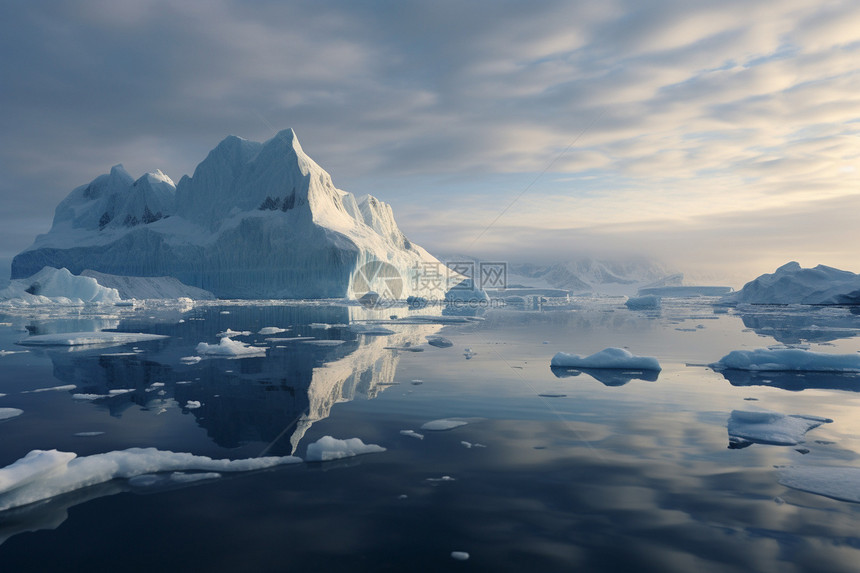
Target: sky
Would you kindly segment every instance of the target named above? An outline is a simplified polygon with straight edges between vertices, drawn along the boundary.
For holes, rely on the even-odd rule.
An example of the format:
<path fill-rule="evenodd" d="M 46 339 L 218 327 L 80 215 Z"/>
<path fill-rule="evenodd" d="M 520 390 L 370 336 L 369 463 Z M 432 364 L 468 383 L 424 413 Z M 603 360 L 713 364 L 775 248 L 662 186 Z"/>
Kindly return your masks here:
<path fill-rule="evenodd" d="M 370 193 L 391 204 L 403 232 L 431 252 L 467 254 L 497 260 L 553 263 L 583 256 L 649 255 L 702 281 L 740 284 L 791 260 L 860 271 L 857 249 L 860 233 L 860 2 L 813 0 L 691 0 L 344 2 L 107 0 L 0 2 L 0 281 L 8 276 L 12 257 L 50 228 L 54 207 L 72 190 L 121 163 L 136 177 L 159 168 L 178 182 L 228 133 L 263 142 L 287 126 L 295 129 L 304 150 L 332 175 L 335 185 L 358 196 Z"/>

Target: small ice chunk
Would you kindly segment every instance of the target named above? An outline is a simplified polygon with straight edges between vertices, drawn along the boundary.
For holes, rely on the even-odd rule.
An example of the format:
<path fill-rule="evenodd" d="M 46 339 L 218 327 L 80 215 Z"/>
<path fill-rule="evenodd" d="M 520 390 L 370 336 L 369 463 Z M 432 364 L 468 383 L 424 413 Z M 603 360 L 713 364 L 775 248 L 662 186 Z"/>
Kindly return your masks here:
<path fill-rule="evenodd" d="M 860 354 L 831 354 L 815 352 L 796 348 L 778 349 L 735 350 L 709 366 L 716 370 L 731 369 L 753 371 L 784 371 L 807 372 L 860 372 Z"/>
<path fill-rule="evenodd" d="M 445 337 L 439 336 L 431 335 L 426 337 L 428 344 L 435 347 L 442 348 L 447 348 L 453 346 L 453 342 Z"/>
<path fill-rule="evenodd" d="M 466 421 L 451 419 L 438 419 L 426 423 L 421 426 L 421 430 L 438 431 L 443 431 L 453 429 L 468 424 L 468 422 Z"/>
<path fill-rule="evenodd" d="M 551 366 L 571 368 L 614 369 L 647 370 L 660 371 L 661 367 L 656 358 L 632 355 L 627 349 L 610 347 L 586 357 L 559 352 L 551 359 Z"/>
<path fill-rule="evenodd" d="M 134 392 L 136 390 L 132 389 L 113 389 L 109 390 L 109 395 L 112 396 L 125 394 Z"/>
<path fill-rule="evenodd" d="M 452 477 L 447 475 L 444 475 L 438 478 L 426 478 L 426 481 L 433 482 L 447 482 L 456 481 L 456 479 Z"/>
<path fill-rule="evenodd" d="M 308 446 L 306 458 L 309 461 L 327 461 L 345 458 L 363 454 L 385 452 L 386 448 L 373 444 L 364 444 L 360 438 L 351 438 L 343 440 L 335 438 L 331 436 L 325 436 Z"/>
<path fill-rule="evenodd" d="M 72 434 L 76 437 L 93 437 L 97 436 L 102 435 L 106 432 L 100 431 L 87 431 L 83 432 L 78 432 L 74 434 Z"/>
<path fill-rule="evenodd" d="M 216 337 L 221 338 L 227 337 L 248 336 L 252 335 L 251 331 L 235 331 L 228 328 L 227 330 L 216 334 Z"/>
<path fill-rule="evenodd" d="M 197 356 L 186 356 L 188 357 L 184 357 L 180 358 L 180 362 L 187 365 L 195 364 L 201 361 L 203 357 Z"/>
<path fill-rule="evenodd" d="M 460 551 L 452 551 L 450 555 L 454 559 L 459 561 L 463 561 L 467 560 L 471 557 L 470 556 L 468 552 Z"/>
<path fill-rule="evenodd" d="M 89 401 L 110 397 L 106 394 L 82 393 L 77 393 L 72 395 L 72 398 L 76 400 Z"/>
<path fill-rule="evenodd" d="M 196 409 L 201 407 L 202 405 L 200 401 L 190 400 L 188 400 L 185 405 L 186 410 L 187 409 Z"/>
<path fill-rule="evenodd" d="M 749 411 L 733 410 L 728 423 L 729 442 L 740 443 L 747 442 L 776 445 L 795 445 L 803 441 L 805 433 L 825 423 L 831 423 L 831 419 L 814 416 L 800 415 L 788 415 L 776 412 L 764 411 Z"/>
<path fill-rule="evenodd" d="M 657 309 L 661 308 L 661 297 L 654 295 L 645 295 L 641 296 L 628 298 L 628 299 L 625 303 L 628 309 L 635 310 L 642 310 Z"/>
<path fill-rule="evenodd" d="M 258 334 L 263 335 L 272 335 L 282 333 L 287 331 L 287 328 L 271 327 L 262 327 L 258 332 Z"/>
<path fill-rule="evenodd" d="M 229 337 L 226 336 L 221 339 L 219 344 L 210 344 L 203 342 L 199 343 L 195 350 L 198 354 L 210 356 L 219 356 L 232 358 L 247 357 L 256 357 L 265 356 L 266 352 L 265 348 L 252 346 L 239 341 L 234 341 Z"/>
<path fill-rule="evenodd" d="M 402 435 L 411 437 L 423 440 L 424 439 L 424 435 L 416 432 L 413 430 L 410 429 L 406 430 L 400 430 L 400 434 Z"/>
<path fill-rule="evenodd" d="M 343 340 L 333 340 L 327 339 L 323 340 L 311 339 L 307 339 L 302 342 L 308 344 L 319 346 L 326 346 L 330 347 L 337 346 L 344 344 L 346 342 Z"/>
<path fill-rule="evenodd" d="M 19 416 L 23 413 L 23 410 L 15 408 L 10 408 L 6 407 L 4 408 L 0 408 L 0 420 L 4 420 Z"/>

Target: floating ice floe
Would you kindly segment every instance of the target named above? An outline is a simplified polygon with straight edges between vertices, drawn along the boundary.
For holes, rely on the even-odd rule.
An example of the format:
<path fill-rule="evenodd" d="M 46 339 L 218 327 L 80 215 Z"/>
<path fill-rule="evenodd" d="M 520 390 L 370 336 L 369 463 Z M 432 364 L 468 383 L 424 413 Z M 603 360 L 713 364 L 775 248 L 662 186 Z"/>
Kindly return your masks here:
<path fill-rule="evenodd" d="M 165 339 L 169 337 L 165 335 L 138 333 L 108 332 L 71 332 L 67 333 L 36 335 L 17 341 L 18 345 L 33 346 L 68 346 L 91 345 L 115 345 Z"/>
<path fill-rule="evenodd" d="M 4 420 L 19 416 L 23 413 L 23 410 L 15 408 L 10 408 L 6 407 L 4 408 L 0 408 L 0 420 Z"/>
<path fill-rule="evenodd" d="M 14 351 L 0 350 L 0 357 L 4 357 L 8 355 L 10 355 L 30 352 L 27 350 Z"/>
<path fill-rule="evenodd" d="M 460 551 L 452 551 L 450 555 L 453 559 L 460 561 L 464 561 L 469 559 L 471 557 L 470 556 L 468 552 Z"/>
<path fill-rule="evenodd" d="M 235 331 L 228 328 L 226 331 L 220 332 L 215 335 L 219 338 L 229 337 L 231 338 L 239 336 L 249 336 L 253 333 L 250 331 Z"/>
<path fill-rule="evenodd" d="M 287 331 L 287 328 L 271 327 L 262 327 L 258 332 L 258 334 L 263 335 L 270 335 L 282 333 Z"/>
<path fill-rule="evenodd" d="M 821 417 L 804 415 L 788 415 L 776 412 L 764 411 L 749 411 L 733 410 L 728 421 L 728 428 L 729 442 L 736 447 L 752 443 L 776 445 L 795 445 L 803 441 L 806 432 L 825 423 L 832 423 L 831 419 Z"/>
<path fill-rule="evenodd" d="M 378 325 L 364 324 L 353 324 L 349 326 L 351 331 L 358 334 L 383 336 L 388 335 L 395 334 L 395 331 Z"/>
<path fill-rule="evenodd" d="M 39 393 L 55 391 L 67 391 L 74 390 L 78 387 L 73 384 L 69 385 L 65 385 L 50 387 L 40 388 L 32 390 L 26 391 L 22 391 L 21 394 L 34 393 Z"/>
<path fill-rule="evenodd" d="M 350 457 L 363 454 L 385 452 L 386 448 L 373 444 L 364 444 L 362 440 L 358 438 L 343 439 L 337 439 L 331 436 L 324 436 L 315 442 L 308 445 L 306 457 L 307 461 L 328 461 Z"/>
<path fill-rule="evenodd" d="M 146 488 L 163 487 L 173 485 L 182 485 L 205 480 L 217 479 L 222 477 L 222 474 L 215 472 L 197 472 L 193 473 L 177 472 L 173 472 L 167 475 L 153 474 L 144 474 L 133 477 L 128 480 L 129 484 L 133 487 L 140 488 Z"/>
<path fill-rule="evenodd" d="M 196 348 L 196 352 L 201 355 L 234 358 L 256 357 L 265 356 L 266 352 L 266 348 L 257 347 L 246 344 L 239 341 L 234 341 L 230 338 L 226 336 L 221 338 L 219 344 L 210 344 L 203 342 L 199 343 Z"/>
<path fill-rule="evenodd" d="M 611 347 L 586 357 L 559 352 L 551 359 L 551 366 L 569 368 L 614 369 L 645 370 L 662 371 L 657 358 L 634 355 L 625 349 Z"/>
<path fill-rule="evenodd" d="M 320 346 L 338 346 L 343 344 L 346 342 L 343 340 L 327 340 L 329 339 L 323 340 L 310 339 L 302 341 L 303 343 Z"/>
<path fill-rule="evenodd" d="M 453 342 L 445 337 L 439 336 L 435 336 L 431 335 L 426 337 L 428 344 L 435 347 L 442 348 L 447 348 L 453 346 Z"/>
<path fill-rule="evenodd" d="M 202 405 L 200 401 L 190 400 L 188 400 L 185 405 L 186 410 L 187 409 L 197 409 L 201 407 Z"/>
<path fill-rule="evenodd" d="M 848 502 L 860 503 L 860 468 L 850 467 L 815 466 L 802 466 L 798 467 L 787 467 L 779 469 L 779 483 L 787 487 Z"/>
<path fill-rule="evenodd" d="M 654 295 L 643 295 L 645 296 L 631 297 L 624 303 L 628 309 L 635 310 L 642 310 L 657 309 L 661 308 L 661 297 Z"/>
<path fill-rule="evenodd" d="M 103 435 L 106 433 L 102 431 L 85 431 L 83 432 L 78 432 L 74 434 L 72 434 L 76 437 L 94 437 L 98 436 Z"/>
<path fill-rule="evenodd" d="M 214 460 L 208 457 L 147 448 L 133 448 L 125 450 L 80 457 L 73 453 L 54 450 L 33 450 L 24 457 L 0 470 L 0 511 L 47 499 L 86 487 L 116 479 L 129 479 L 140 475 L 171 471 L 239 472 L 263 469 L 285 464 L 300 463 L 302 459 L 292 456 L 255 458 L 235 460 Z"/>
<path fill-rule="evenodd" d="M 716 362 L 708 365 L 716 370 L 730 369 L 756 371 L 764 371 L 829 372 L 860 372 L 860 354 L 828 354 L 793 348 L 791 349 L 773 349 L 739 350 L 733 351 Z"/>
<path fill-rule="evenodd" d="M 452 419 L 438 419 L 426 423 L 421 426 L 421 430 L 438 431 L 444 431 L 459 427 L 468 424 L 467 421 Z"/>
<path fill-rule="evenodd" d="M 424 435 L 416 432 L 414 430 L 408 429 L 410 430 L 400 430 L 400 434 L 406 436 L 412 437 L 414 438 L 423 440 L 424 439 Z"/>
<path fill-rule="evenodd" d="M 188 357 L 184 357 L 180 358 L 180 362 L 187 365 L 195 364 L 201 361 L 203 357 L 197 356 L 186 356 Z"/>

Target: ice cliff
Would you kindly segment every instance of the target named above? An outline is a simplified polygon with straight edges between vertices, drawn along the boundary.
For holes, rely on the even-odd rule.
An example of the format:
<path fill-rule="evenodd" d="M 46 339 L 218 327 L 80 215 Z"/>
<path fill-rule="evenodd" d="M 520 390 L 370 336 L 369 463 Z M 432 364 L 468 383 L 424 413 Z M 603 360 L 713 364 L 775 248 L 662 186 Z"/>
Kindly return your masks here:
<path fill-rule="evenodd" d="M 334 186 L 330 176 L 303 152 L 294 132 L 288 128 L 262 144 L 231 136 L 226 138 L 198 165 L 191 177 L 183 176 L 177 185 L 160 171 L 146 174 L 135 181 L 121 165 L 72 191 L 56 208 L 52 228 L 12 260 L 12 279 L 29 277 L 46 266 L 65 268 L 77 275 L 86 269 L 113 275 L 140 277 L 172 276 L 185 284 L 209 291 L 222 298 L 357 298 L 371 290 L 396 299 L 414 295 L 441 299 L 445 294 L 415 290 L 419 282 L 412 279 L 417 267 L 442 264 L 420 247 L 410 242 L 396 225 L 390 206 L 369 195 L 360 200 Z"/>

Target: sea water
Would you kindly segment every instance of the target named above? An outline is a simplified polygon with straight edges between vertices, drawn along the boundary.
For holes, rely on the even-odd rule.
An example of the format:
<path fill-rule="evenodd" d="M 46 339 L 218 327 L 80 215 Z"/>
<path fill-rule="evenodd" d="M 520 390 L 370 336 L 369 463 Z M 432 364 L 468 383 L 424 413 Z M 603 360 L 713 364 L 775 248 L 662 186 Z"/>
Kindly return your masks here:
<path fill-rule="evenodd" d="M 101 307 L 25 310 L 0 316 L 0 407 L 24 412 L 0 422 L 0 468 L 37 449 L 73 452 L 80 457 L 133 448 L 155 448 L 224 460 L 307 454 L 308 446 L 327 436 L 381 446 L 374 454 L 246 472 L 112 480 L 0 513 L 0 571 L 287 571 L 517 571 L 853 571 L 860 560 L 860 505 L 780 485 L 780 471 L 787 467 L 860 467 L 860 378 L 853 374 L 717 372 L 707 366 L 734 350 L 785 346 L 846 355 L 860 351 L 860 317 L 848 308 L 778 307 L 720 308 L 710 299 L 665 299 L 660 310 L 629 310 L 622 299 L 604 298 L 533 310 L 495 308 L 433 321 L 444 309 L 422 309 L 423 319 L 410 321 L 407 307 L 369 310 L 336 302 L 210 302 L 187 306 L 151 302 L 134 308 Z M 733 411 L 755 410 L 820 417 L 833 420 L 808 431 L 795 446 L 731 443 L 727 428 Z M 620 348 L 659 360 L 661 372 L 551 370 L 550 359 L 558 352 L 587 355 L 607 348 Z M 27 336 L 100 330 L 165 335 L 169 338 L 106 346 L 29 347 L 15 344 Z M 229 328 L 232 340 L 256 350 L 235 356 L 198 354 L 198 344 L 216 345 Z M 454 344 L 443 349 L 426 343 L 442 335 Z"/>

